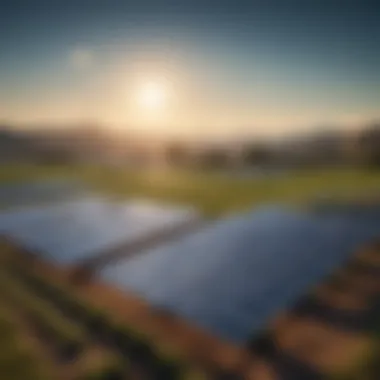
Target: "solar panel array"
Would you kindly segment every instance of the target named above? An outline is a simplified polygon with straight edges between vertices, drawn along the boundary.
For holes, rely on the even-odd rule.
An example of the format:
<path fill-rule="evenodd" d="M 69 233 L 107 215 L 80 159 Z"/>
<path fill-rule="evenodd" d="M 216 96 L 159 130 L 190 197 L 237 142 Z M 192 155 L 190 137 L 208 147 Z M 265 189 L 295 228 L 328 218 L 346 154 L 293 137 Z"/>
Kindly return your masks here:
<path fill-rule="evenodd" d="M 78 260 L 84 259 L 116 246 L 133 242 L 190 222 L 198 219 L 198 213 L 193 209 L 169 207 L 143 201 L 113 202 L 108 199 L 94 196 L 44 206 L 0 213 L 0 233 L 11 238 L 22 247 L 43 255 L 47 258 L 63 264 L 71 264 Z"/>
<path fill-rule="evenodd" d="M 344 262 L 356 247 L 376 236 L 380 229 L 380 212 L 361 213 L 360 216 L 342 212 L 313 214 L 279 207 L 269 207 L 256 210 L 248 214 L 229 218 L 190 236 L 185 237 L 176 242 L 162 246 L 128 260 L 108 266 L 102 272 L 103 278 L 121 288 L 134 291 L 156 306 L 179 315 L 230 341 L 243 343 L 253 333 L 263 327 L 270 317 L 290 305 L 311 287 Z"/>
<path fill-rule="evenodd" d="M 0 205 L 3 207 L 15 207 L 26 206 L 34 204 L 72 199 L 83 195 L 88 192 L 84 185 L 78 181 L 59 179 L 52 180 L 15 182 L 1 185 L 0 190 Z"/>
<path fill-rule="evenodd" d="M 262 328 L 276 313 L 290 305 L 311 287 L 342 264 L 358 246 L 377 236 L 380 229 L 380 208 L 344 205 L 337 207 L 330 205 L 319 205 L 309 211 L 297 211 L 280 206 L 262 207 L 245 214 L 237 215 L 211 224 L 197 232 L 184 236 L 128 259 L 109 264 L 101 272 L 102 278 L 123 289 L 137 293 L 151 304 L 183 317 L 227 340 L 243 343 L 256 331 Z M 0 202 L 12 197 L 16 201 L 26 195 L 43 200 L 59 198 L 61 202 L 0 213 L 0 234 L 10 237 L 24 247 L 62 264 L 72 264 L 118 246 L 140 240 L 180 225 L 198 221 L 199 216 L 195 209 L 160 205 L 144 200 L 131 200 L 127 202 L 118 202 L 91 194 L 78 192 L 79 186 L 72 184 L 56 183 L 27 186 L 24 190 L 16 187 L 13 196 L 10 188 L 0 190 Z"/>

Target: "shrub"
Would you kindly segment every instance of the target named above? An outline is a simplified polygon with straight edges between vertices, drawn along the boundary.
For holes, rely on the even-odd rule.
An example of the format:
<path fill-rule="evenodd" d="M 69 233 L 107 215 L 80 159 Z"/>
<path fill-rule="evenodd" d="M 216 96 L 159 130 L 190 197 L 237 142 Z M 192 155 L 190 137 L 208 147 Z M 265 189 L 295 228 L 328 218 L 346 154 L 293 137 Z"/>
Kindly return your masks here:
<path fill-rule="evenodd" d="M 14 338 L 15 334 L 15 329 L 13 323 L 6 317 L 2 314 L 0 314 L 0 342 L 4 341 L 8 343 L 8 342 Z"/>
<path fill-rule="evenodd" d="M 148 336 L 139 331 L 132 329 L 128 329 L 129 333 L 129 338 L 130 338 L 129 342 L 130 354 L 136 360 L 146 365 L 152 365 L 154 361 L 155 355 L 152 345 L 149 342 L 150 340 Z"/>
<path fill-rule="evenodd" d="M 92 334 L 100 336 L 109 331 L 109 326 L 110 324 L 109 319 L 106 315 L 106 314 L 96 309 L 88 309 L 86 314 L 87 314 L 86 318 L 85 319 L 85 324 L 87 328 Z"/>
<path fill-rule="evenodd" d="M 84 374 L 80 376 L 80 380 L 124 380 L 126 375 L 130 372 L 129 362 L 123 360 L 115 354 L 106 358 L 100 365 L 100 367 L 98 363 L 97 368 L 88 371 Z"/>
<path fill-rule="evenodd" d="M 184 373 L 180 375 L 179 380 L 207 380 L 208 378 L 204 372 L 200 370 L 193 369 L 189 369 L 184 372 Z"/>
<path fill-rule="evenodd" d="M 15 379 L 41 380 L 47 378 L 44 373 L 42 366 L 40 366 L 33 354 L 25 347 L 19 344 L 19 340 L 15 339 L 11 342 L 17 342 L 17 344 L 7 345 L 7 349 L 0 353 L 0 369 L 1 377 L 8 380 Z"/>
<path fill-rule="evenodd" d="M 276 344 L 274 339 L 271 335 L 269 331 L 264 331 L 251 340 L 249 344 L 249 349 L 253 351 L 256 355 L 266 357 L 271 357 L 276 353 L 277 349 Z"/>
<path fill-rule="evenodd" d="M 155 370 L 159 378 L 172 379 L 179 379 L 186 371 L 185 366 L 180 358 L 178 353 L 171 347 L 157 346 L 159 347 L 155 347 Z"/>

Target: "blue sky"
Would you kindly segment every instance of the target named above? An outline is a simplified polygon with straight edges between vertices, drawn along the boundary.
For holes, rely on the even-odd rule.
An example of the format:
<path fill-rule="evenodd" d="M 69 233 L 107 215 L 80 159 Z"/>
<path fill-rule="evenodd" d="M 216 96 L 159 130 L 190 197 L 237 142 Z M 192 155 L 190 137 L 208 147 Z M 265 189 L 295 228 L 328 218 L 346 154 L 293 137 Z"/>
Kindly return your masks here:
<path fill-rule="evenodd" d="M 112 0 L 24 1 L 0 1 L 0 120 L 22 124 L 41 122 L 57 123 L 92 120 L 119 128 L 155 129 L 160 132 L 181 134 L 209 132 L 215 134 L 276 134 L 333 123 L 346 126 L 379 117 L 380 89 L 380 6 L 370 1 L 331 0 L 273 1 L 174 1 L 164 0 L 116 1 Z M 136 99 L 144 81 L 165 78 L 161 91 L 166 92 L 165 108 L 159 111 L 137 106 Z"/>

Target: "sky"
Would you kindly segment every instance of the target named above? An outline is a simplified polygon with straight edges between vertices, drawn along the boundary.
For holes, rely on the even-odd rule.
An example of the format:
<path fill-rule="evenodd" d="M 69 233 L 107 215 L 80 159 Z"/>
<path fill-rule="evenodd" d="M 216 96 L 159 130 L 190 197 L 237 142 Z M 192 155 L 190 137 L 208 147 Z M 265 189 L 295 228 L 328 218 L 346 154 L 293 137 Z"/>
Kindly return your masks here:
<path fill-rule="evenodd" d="M 380 117 L 380 4 L 376 1 L 324 0 L 267 0 L 235 1 L 109 0 L 48 0 L 0 1 L 0 121 L 20 126 L 47 124 L 54 126 L 80 122 L 96 123 L 123 131 L 136 130 L 185 136 L 206 134 L 218 136 L 275 135 L 336 125 L 345 129 Z"/>

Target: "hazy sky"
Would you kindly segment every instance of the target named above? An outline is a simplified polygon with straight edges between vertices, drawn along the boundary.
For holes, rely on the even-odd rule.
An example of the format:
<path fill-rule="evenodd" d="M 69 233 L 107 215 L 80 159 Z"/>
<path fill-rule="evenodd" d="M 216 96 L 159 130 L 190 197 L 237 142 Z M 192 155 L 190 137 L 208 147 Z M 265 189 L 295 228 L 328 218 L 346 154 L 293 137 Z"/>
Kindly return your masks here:
<path fill-rule="evenodd" d="M 19 123 L 64 122 L 91 120 L 121 128 L 133 128 L 180 134 L 194 133 L 237 134 L 274 134 L 331 123 L 348 125 L 380 116 L 380 6 L 377 1 L 323 0 L 276 1 L 200 0 L 187 1 L 151 0 L 122 1 L 106 0 L 69 0 L 25 1 L 0 1 L 0 120 Z M 152 83 L 157 87 L 156 92 L 144 94 L 144 88 Z"/>

